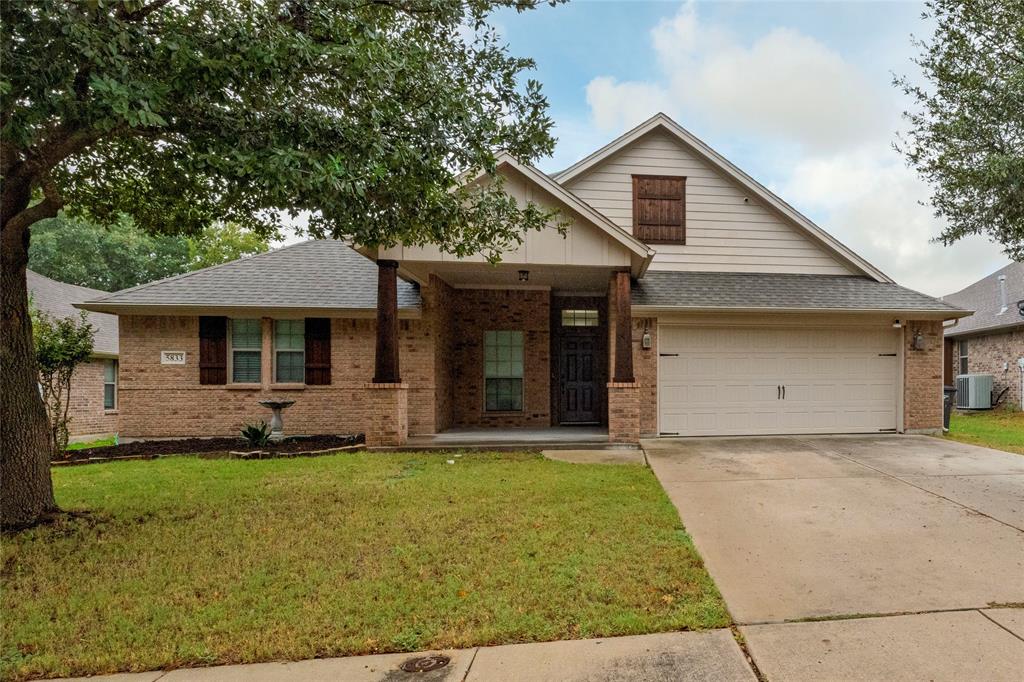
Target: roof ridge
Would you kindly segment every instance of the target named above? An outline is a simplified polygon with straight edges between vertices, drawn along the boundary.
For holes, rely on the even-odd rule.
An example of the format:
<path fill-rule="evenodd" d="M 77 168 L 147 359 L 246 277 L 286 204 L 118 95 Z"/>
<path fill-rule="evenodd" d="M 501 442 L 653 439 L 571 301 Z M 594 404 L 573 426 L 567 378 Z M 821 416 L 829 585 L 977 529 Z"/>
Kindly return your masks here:
<path fill-rule="evenodd" d="M 249 262 L 260 258 L 277 254 L 285 250 L 319 241 L 331 241 L 327 240 L 309 239 L 304 241 L 286 245 L 253 255 L 246 256 L 222 263 L 191 271 L 140 284 L 124 289 L 113 292 L 104 292 L 108 295 L 88 302 L 99 302 L 106 301 L 113 297 L 143 289 L 160 284 L 183 279 L 202 273 L 211 271 L 242 262 Z"/>

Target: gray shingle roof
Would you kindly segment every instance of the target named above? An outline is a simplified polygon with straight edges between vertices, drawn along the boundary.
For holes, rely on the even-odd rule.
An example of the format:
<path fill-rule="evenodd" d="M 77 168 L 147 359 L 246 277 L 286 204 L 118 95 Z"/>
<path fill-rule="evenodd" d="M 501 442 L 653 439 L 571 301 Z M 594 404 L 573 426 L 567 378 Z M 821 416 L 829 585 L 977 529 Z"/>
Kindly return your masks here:
<path fill-rule="evenodd" d="M 56 281 L 29 270 L 26 273 L 28 290 L 34 306 L 54 317 L 77 317 L 82 313 L 73 304 L 107 295 L 108 292 Z M 90 323 L 95 327 L 94 352 L 110 355 L 117 355 L 119 351 L 118 338 L 118 319 L 116 315 L 91 312 L 86 314 Z"/>
<path fill-rule="evenodd" d="M 770 273 L 685 272 L 650 271 L 633 286 L 633 305 L 689 308 L 784 309 L 807 309 L 921 311 L 949 312 L 953 318 L 968 313 L 942 301 L 894 284 L 880 282 L 864 277 Z"/>
<path fill-rule="evenodd" d="M 92 299 L 89 304 L 104 306 L 159 306 L 299 308 L 314 309 L 376 309 L 377 267 L 373 262 L 338 240 L 311 240 L 242 259 L 142 285 Z M 419 308 L 420 300 L 418 285 L 398 280 L 398 304 L 401 309 Z"/>
<path fill-rule="evenodd" d="M 957 325 L 946 330 L 946 336 L 951 337 L 991 330 L 1024 325 L 1024 319 L 1018 311 L 1017 302 L 1024 299 L 1024 263 L 1012 263 L 958 292 L 942 297 L 947 303 L 975 310 L 975 314 L 968 318 L 961 320 Z M 1006 276 L 1007 310 L 1001 314 L 1002 300 L 998 279 L 1001 274 Z"/>

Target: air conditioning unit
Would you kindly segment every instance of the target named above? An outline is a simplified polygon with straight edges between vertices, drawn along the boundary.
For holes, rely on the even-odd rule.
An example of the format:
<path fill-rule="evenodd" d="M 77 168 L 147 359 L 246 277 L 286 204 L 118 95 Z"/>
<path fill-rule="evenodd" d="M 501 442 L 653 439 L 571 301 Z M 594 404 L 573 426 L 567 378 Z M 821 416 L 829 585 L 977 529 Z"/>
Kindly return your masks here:
<path fill-rule="evenodd" d="M 993 384 L 993 376 L 988 374 L 966 374 L 956 376 L 956 406 L 960 409 L 991 409 L 991 403 Z"/>

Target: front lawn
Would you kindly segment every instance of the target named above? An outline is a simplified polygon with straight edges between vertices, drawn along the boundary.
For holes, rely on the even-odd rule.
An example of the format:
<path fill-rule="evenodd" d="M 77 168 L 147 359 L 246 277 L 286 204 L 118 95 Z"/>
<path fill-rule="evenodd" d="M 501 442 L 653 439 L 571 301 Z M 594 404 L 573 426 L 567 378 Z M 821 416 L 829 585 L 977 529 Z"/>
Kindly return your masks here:
<path fill-rule="evenodd" d="M 989 411 L 962 413 L 952 412 L 950 423 L 950 429 L 945 437 L 966 443 L 1003 450 L 1024 455 L 1024 412 L 998 409 Z"/>
<path fill-rule="evenodd" d="M 90 510 L 56 525 L 3 537 L 0 679 L 359 654 L 717 627 L 730 623 L 725 607 L 672 506 L 649 469 L 638 466 L 584 465 L 548 461 L 534 454 L 360 453 L 309 459 L 248 461 L 181 458 L 99 464 L 53 470 L 58 503 L 66 510 Z"/>

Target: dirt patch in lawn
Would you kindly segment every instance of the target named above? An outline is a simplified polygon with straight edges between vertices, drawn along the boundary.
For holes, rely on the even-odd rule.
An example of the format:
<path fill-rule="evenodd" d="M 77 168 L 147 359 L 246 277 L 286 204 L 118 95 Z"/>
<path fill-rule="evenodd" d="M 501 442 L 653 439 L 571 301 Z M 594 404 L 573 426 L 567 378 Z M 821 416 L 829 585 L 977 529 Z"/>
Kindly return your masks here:
<path fill-rule="evenodd" d="M 280 442 L 267 444 L 258 448 L 253 448 L 243 439 L 233 437 L 138 441 L 115 445 L 67 451 L 64 459 L 55 461 L 78 462 L 87 460 L 128 458 L 141 459 L 176 454 L 196 454 L 225 455 L 231 452 L 246 452 L 256 449 L 269 454 L 290 454 L 322 451 L 355 445 L 363 442 L 363 434 L 353 435 L 321 435 L 289 437 Z"/>

